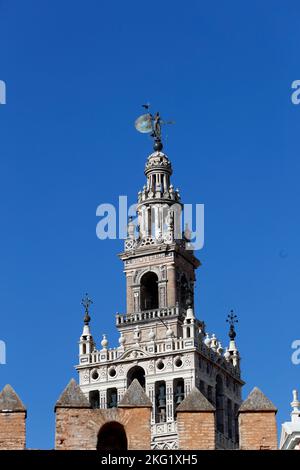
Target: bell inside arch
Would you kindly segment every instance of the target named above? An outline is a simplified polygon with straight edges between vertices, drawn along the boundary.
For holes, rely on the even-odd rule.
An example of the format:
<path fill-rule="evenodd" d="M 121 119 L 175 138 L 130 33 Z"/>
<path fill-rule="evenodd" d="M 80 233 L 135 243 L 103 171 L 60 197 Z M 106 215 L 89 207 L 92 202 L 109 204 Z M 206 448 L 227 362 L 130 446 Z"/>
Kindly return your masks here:
<path fill-rule="evenodd" d="M 108 389 L 107 398 L 107 407 L 110 408 L 116 408 L 117 406 L 117 390 L 115 389 Z"/>
<path fill-rule="evenodd" d="M 165 408 L 166 406 L 166 396 L 165 389 L 164 385 L 160 385 L 159 390 L 158 403 L 158 407 L 161 408 Z"/>
<path fill-rule="evenodd" d="M 175 401 L 176 406 L 178 406 L 184 399 L 184 394 L 183 385 L 180 383 L 176 386 Z"/>

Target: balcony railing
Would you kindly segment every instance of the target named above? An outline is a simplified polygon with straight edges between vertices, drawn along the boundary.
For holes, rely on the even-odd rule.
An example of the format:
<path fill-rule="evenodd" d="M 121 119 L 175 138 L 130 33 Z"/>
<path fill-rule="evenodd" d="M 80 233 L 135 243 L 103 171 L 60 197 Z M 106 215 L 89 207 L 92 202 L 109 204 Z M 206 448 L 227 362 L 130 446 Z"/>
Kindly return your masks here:
<path fill-rule="evenodd" d="M 220 356 L 219 354 L 208 347 L 201 341 L 200 341 L 195 338 L 173 338 L 171 339 L 165 339 L 157 340 L 153 343 L 149 342 L 141 342 L 139 345 L 139 349 L 153 355 L 161 355 L 165 353 L 176 352 L 180 352 L 196 348 L 205 357 L 214 363 L 216 362 Z M 96 350 L 89 354 L 81 355 L 80 358 L 80 365 L 96 364 L 117 361 L 124 353 L 124 349 L 118 348 Z M 239 373 L 232 364 L 227 362 L 226 365 L 226 369 L 234 375 L 239 376 Z"/>
<path fill-rule="evenodd" d="M 183 316 L 184 311 L 177 306 L 173 307 L 161 308 L 132 313 L 124 314 L 116 314 L 116 325 L 118 326 L 124 324 L 153 320 L 161 318 L 174 317 L 178 317 L 182 314 Z"/>

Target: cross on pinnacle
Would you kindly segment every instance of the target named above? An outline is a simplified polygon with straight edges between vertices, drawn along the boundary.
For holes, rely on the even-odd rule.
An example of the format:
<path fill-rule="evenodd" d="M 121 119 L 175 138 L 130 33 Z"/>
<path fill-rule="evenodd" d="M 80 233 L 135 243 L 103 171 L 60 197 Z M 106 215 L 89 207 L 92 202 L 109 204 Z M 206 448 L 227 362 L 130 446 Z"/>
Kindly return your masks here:
<path fill-rule="evenodd" d="M 87 293 L 86 293 L 84 298 L 81 300 L 81 304 L 84 308 L 85 309 L 84 324 L 87 325 L 88 325 L 91 319 L 89 313 L 89 308 L 92 303 L 93 305 L 93 301 L 89 298 Z"/>
<path fill-rule="evenodd" d="M 229 338 L 233 341 L 236 336 L 235 328 L 234 327 L 235 323 L 238 323 L 237 315 L 236 314 L 235 315 L 233 310 L 231 310 L 229 314 L 227 316 L 226 323 L 227 321 L 230 325 L 229 334 Z"/>

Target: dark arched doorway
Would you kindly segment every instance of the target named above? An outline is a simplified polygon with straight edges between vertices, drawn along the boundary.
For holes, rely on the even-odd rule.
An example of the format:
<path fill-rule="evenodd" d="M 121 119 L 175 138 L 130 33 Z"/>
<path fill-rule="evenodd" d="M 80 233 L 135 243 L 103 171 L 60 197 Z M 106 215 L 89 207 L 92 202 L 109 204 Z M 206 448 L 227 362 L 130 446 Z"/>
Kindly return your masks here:
<path fill-rule="evenodd" d="M 141 310 L 149 310 L 158 308 L 158 278 L 155 273 L 150 271 L 144 274 L 141 279 Z"/>
<path fill-rule="evenodd" d="M 128 446 L 127 439 L 125 431 L 124 426 L 119 423 L 115 422 L 111 422 L 103 425 L 98 434 L 97 446 L 97 450 L 100 451 L 125 450 L 127 450 Z"/>
<path fill-rule="evenodd" d="M 140 384 L 144 389 L 145 387 L 145 372 L 143 368 L 139 366 L 135 366 L 129 370 L 127 376 L 127 387 L 129 387 L 133 380 L 136 379 L 137 379 Z"/>

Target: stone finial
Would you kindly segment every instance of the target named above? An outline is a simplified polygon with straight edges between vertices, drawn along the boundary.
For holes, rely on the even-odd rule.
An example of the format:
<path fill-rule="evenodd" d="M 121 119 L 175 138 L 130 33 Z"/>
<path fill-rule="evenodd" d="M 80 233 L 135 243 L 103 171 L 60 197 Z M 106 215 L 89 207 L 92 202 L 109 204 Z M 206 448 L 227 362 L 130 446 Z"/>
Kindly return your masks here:
<path fill-rule="evenodd" d="M 215 411 L 215 408 L 213 406 L 199 390 L 195 386 L 187 396 L 176 409 L 177 412 L 187 412 L 208 411 Z"/>
<path fill-rule="evenodd" d="M 134 330 L 133 338 L 134 338 L 137 344 L 140 343 L 141 339 L 141 329 L 139 325 L 137 325 Z"/>
<path fill-rule="evenodd" d="M 255 387 L 250 393 L 247 398 L 241 405 L 239 409 L 239 413 L 244 412 L 270 411 L 277 412 L 277 408 L 275 406 L 263 393 L 259 388 Z"/>
<path fill-rule="evenodd" d="M 130 408 L 141 407 L 145 407 L 152 408 L 152 403 L 137 379 L 134 379 L 132 383 L 131 383 L 119 404 L 118 407 Z"/>
<path fill-rule="evenodd" d="M 154 341 L 156 337 L 156 335 L 152 327 L 148 335 L 148 337 L 150 341 Z"/>
<path fill-rule="evenodd" d="M 194 312 L 192 306 L 188 306 L 186 313 L 186 319 L 189 320 L 194 320 L 195 318 Z"/>
<path fill-rule="evenodd" d="M 11 386 L 12 385 L 7 384 L 3 389 L 0 394 L 0 413 L 3 412 L 23 412 L 27 412 L 26 408 L 19 397 L 15 391 Z"/>
<path fill-rule="evenodd" d="M 217 350 L 218 344 L 218 340 L 215 335 L 216 334 L 212 334 L 210 345 L 211 348 L 215 351 Z"/>
<path fill-rule="evenodd" d="M 188 223 L 185 224 L 184 236 L 187 241 L 190 241 L 192 236 L 192 232 L 189 227 Z"/>
<path fill-rule="evenodd" d="M 225 360 L 228 361 L 230 360 L 231 355 L 227 347 L 226 348 L 224 355 Z"/>
<path fill-rule="evenodd" d="M 210 338 L 208 333 L 206 333 L 206 336 L 204 340 L 204 344 L 208 347 L 210 347 L 211 343 L 211 338 Z"/>
<path fill-rule="evenodd" d="M 291 419 L 292 423 L 298 427 L 300 432 L 300 402 L 298 398 L 298 394 L 297 390 L 293 390 L 293 400 L 291 403 L 292 410 L 291 415 Z"/>
<path fill-rule="evenodd" d="M 135 238 L 135 225 L 133 221 L 133 217 L 131 216 L 130 216 L 128 221 L 127 228 L 127 234 L 128 238 L 134 240 Z"/>
<path fill-rule="evenodd" d="M 166 332 L 166 338 L 169 339 L 173 338 L 174 334 L 174 333 L 170 325 L 168 325 Z"/>
<path fill-rule="evenodd" d="M 297 390 L 293 390 L 293 401 L 291 403 L 291 407 L 293 408 L 293 412 L 299 412 L 300 410 L 300 402 L 298 398 L 298 394 Z"/>
<path fill-rule="evenodd" d="M 105 334 L 101 335 L 103 336 L 103 338 L 101 342 L 101 345 L 104 350 L 106 350 L 108 345 L 107 335 Z"/>
<path fill-rule="evenodd" d="M 74 379 L 72 378 L 60 396 L 55 405 L 55 410 L 58 408 L 92 408 L 89 402 Z"/>
<path fill-rule="evenodd" d="M 122 331 L 119 338 L 119 341 L 120 347 L 124 347 L 125 343 L 126 343 L 126 339 L 123 334 Z"/>

